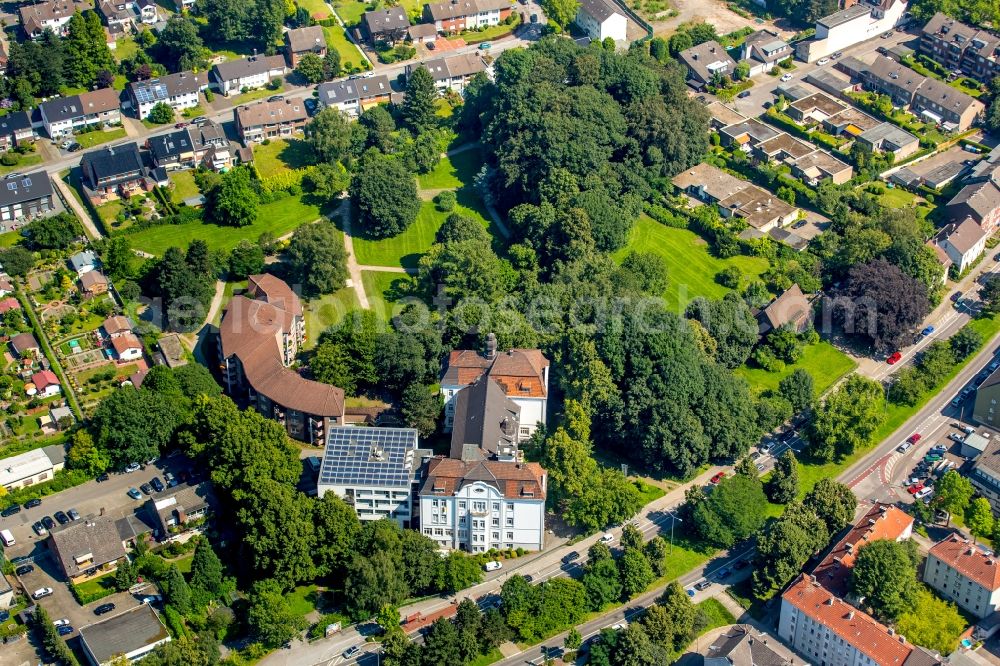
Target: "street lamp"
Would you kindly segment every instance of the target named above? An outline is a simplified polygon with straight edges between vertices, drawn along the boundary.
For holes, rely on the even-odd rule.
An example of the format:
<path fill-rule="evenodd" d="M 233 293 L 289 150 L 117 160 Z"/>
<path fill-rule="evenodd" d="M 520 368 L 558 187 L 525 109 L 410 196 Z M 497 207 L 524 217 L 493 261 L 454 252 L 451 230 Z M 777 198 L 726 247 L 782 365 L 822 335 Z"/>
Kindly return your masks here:
<path fill-rule="evenodd" d="M 672 554 L 674 539 L 674 524 L 678 521 L 683 522 L 683 520 L 678 517 L 675 512 L 676 511 L 668 510 L 666 511 L 671 518 L 670 545 L 669 554 L 673 555 Z"/>

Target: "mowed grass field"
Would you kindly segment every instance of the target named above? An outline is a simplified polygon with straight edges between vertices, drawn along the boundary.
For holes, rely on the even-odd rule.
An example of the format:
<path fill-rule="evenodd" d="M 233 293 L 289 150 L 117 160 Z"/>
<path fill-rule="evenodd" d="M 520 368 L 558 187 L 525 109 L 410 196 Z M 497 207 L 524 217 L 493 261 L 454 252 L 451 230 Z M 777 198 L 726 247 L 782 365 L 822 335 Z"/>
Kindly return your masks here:
<path fill-rule="evenodd" d="M 331 15 L 331 10 L 323 0 L 296 0 L 296 5 L 305 9 L 310 12 L 310 16 L 314 19 L 319 20 L 325 19 Z"/>
<path fill-rule="evenodd" d="M 630 251 L 660 254 L 667 264 L 669 284 L 664 296 L 670 309 L 680 312 L 693 299 L 702 296 L 710 298 L 721 298 L 730 290 L 715 282 L 715 274 L 728 267 L 735 266 L 741 270 L 747 279 L 754 279 L 767 270 L 769 265 L 765 258 L 738 256 L 722 260 L 711 255 L 706 241 L 690 230 L 665 226 L 644 215 L 634 224 L 628 245 L 614 254 L 615 260 L 621 262 Z"/>
<path fill-rule="evenodd" d="M 344 29 L 340 25 L 334 26 L 324 26 L 323 30 L 326 40 L 328 48 L 332 48 L 338 51 L 341 57 L 341 64 L 344 69 L 348 69 L 353 66 L 360 66 L 366 61 L 358 49 L 348 38 Z"/>
<path fill-rule="evenodd" d="M 475 177 L 484 163 L 483 149 L 477 147 L 461 152 L 449 157 L 444 157 L 434 169 L 427 173 L 418 176 L 418 186 L 422 189 L 455 189 L 472 186 Z"/>
<path fill-rule="evenodd" d="M 254 146 L 254 163 L 261 178 L 265 179 L 293 169 L 303 168 L 313 163 L 313 158 L 311 149 L 305 141 L 300 139 L 273 139 L 268 145 L 260 144 Z"/>
<path fill-rule="evenodd" d="M 827 341 L 823 340 L 815 344 L 805 347 L 801 358 L 797 363 L 787 365 L 782 372 L 771 372 L 758 368 L 741 367 L 736 370 L 737 374 L 745 378 L 756 393 L 768 390 L 776 390 L 780 381 L 799 368 L 804 369 L 813 376 L 817 395 L 821 394 L 846 374 L 852 371 L 857 365 L 855 361 L 837 349 Z"/>
<path fill-rule="evenodd" d="M 372 310 L 386 319 L 391 318 L 393 305 L 407 294 L 409 290 L 415 283 L 414 278 L 405 274 L 373 271 L 362 271 L 363 286 L 369 301 Z"/>
<path fill-rule="evenodd" d="M 268 231 L 279 237 L 291 232 L 302 224 L 312 222 L 320 218 L 321 212 L 318 206 L 304 202 L 300 197 L 288 197 L 259 207 L 257 220 L 251 225 L 242 228 L 226 227 L 199 221 L 181 225 L 164 225 L 150 228 L 130 235 L 130 243 L 133 248 L 159 256 L 172 246 L 185 247 L 193 240 L 198 239 L 205 240 L 210 249 L 232 250 L 243 238 L 255 243 L 261 233 Z"/>

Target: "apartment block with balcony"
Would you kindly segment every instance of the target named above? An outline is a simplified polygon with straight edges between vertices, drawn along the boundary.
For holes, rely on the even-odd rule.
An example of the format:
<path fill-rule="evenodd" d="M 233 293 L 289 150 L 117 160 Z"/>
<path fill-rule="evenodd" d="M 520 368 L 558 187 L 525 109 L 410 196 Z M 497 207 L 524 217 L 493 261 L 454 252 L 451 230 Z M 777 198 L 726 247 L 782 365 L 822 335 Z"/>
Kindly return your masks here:
<path fill-rule="evenodd" d="M 1000 609 L 1000 563 L 995 554 L 960 536 L 953 534 L 930 549 L 923 571 L 923 581 L 945 598 L 955 602 L 959 607 L 982 620 Z"/>
<path fill-rule="evenodd" d="M 1000 62 L 997 57 L 1000 52 L 1000 37 L 990 32 L 969 26 L 938 11 L 922 29 L 919 44 L 919 52 L 953 72 L 960 72 L 987 84 L 1000 73 Z"/>

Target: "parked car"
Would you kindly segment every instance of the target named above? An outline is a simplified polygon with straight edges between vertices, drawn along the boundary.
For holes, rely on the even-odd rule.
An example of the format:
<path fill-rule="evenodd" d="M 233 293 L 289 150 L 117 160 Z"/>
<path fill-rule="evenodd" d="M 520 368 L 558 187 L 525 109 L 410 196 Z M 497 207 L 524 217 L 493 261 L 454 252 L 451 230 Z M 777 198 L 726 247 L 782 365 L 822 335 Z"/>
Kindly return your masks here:
<path fill-rule="evenodd" d="M 20 566 L 16 570 L 16 575 L 21 576 L 26 575 L 34 570 L 34 566 L 30 564 Z"/>
<path fill-rule="evenodd" d="M 931 334 L 935 331 L 935 327 L 933 325 L 929 325 L 921 331 L 921 335 L 926 336 L 930 335 Z"/>
<path fill-rule="evenodd" d="M 839 51 L 830 56 L 832 60 L 833 59 L 837 59 L 843 56 L 843 52 Z"/>
<path fill-rule="evenodd" d="M 580 554 L 576 551 L 573 551 L 562 557 L 561 561 L 565 564 L 569 564 L 573 562 L 579 558 Z"/>
<path fill-rule="evenodd" d="M 114 603 L 106 603 L 100 605 L 94 609 L 94 614 L 99 616 L 113 611 L 116 607 Z"/>
<path fill-rule="evenodd" d="M 178 486 L 178 482 L 175 476 L 170 472 L 164 472 L 164 480 L 167 488 Z"/>
<path fill-rule="evenodd" d="M 269 102 L 273 102 L 284 101 L 284 96 L 282 95 L 274 95 L 269 97 L 267 101 Z"/>
<path fill-rule="evenodd" d="M 61 525 L 65 524 L 70 521 L 69 517 L 62 511 L 57 511 L 54 515 L 55 520 Z"/>
<path fill-rule="evenodd" d="M 341 654 L 344 659 L 349 659 L 353 657 L 358 654 L 361 650 L 360 646 L 355 645 L 348 648 Z"/>
<path fill-rule="evenodd" d="M 530 17 L 530 22 L 533 23 L 537 23 L 538 21 L 538 17 L 537 13 L 533 13 Z"/>
<path fill-rule="evenodd" d="M 141 465 L 137 462 L 133 462 L 128 465 L 124 468 L 125 473 L 130 473 L 138 471 L 141 469 Z"/>
<path fill-rule="evenodd" d="M 32 594 L 32 598 L 36 600 L 49 596 L 53 594 L 53 589 L 50 587 L 45 587 L 35 590 Z"/>
<path fill-rule="evenodd" d="M 959 407 L 964 397 L 964 396 L 961 395 L 954 397 L 950 404 L 951 404 L 952 407 Z"/>
<path fill-rule="evenodd" d="M 740 92 L 737 96 L 738 98 L 743 99 L 748 97 L 752 94 L 749 90 L 745 90 Z"/>
<path fill-rule="evenodd" d="M 710 483 L 714 484 L 718 484 L 726 475 L 724 471 L 720 471 L 710 479 Z"/>
<path fill-rule="evenodd" d="M 961 435 L 957 433 L 952 433 L 950 434 L 949 434 L 948 438 L 956 442 L 960 443 L 964 442 L 964 437 Z"/>
<path fill-rule="evenodd" d="M 921 483 L 915 483 L 907 488 L 907 492 L 912 495 L 915 495 L 919 492 L 924 489 L 925 486 Z"/>
<path fill-rule="evenodd" d="M 71 152 L 77 152 L 82 149 L 82 145 L 78 143 L 75 142 L 69 146 L 68 151 Z"/>
<path fill-rule="evenodd" d="M 132 487 L 127 491 L 127 495 L 134 500 L 138 500 L 142 498 L 142 494 L 136 488 Z"/>
<path fill-rule="evenodd" d="M 45 516 L 40 519 L 42 523 L 47 530 L 51 530 L 56 526 L 56 522 L 49 516 Z"/>
<path fill-rule="evenodd" d="M 141 601 L 142 604 L 149 604 L 158 603 L 162 601 L 162 596 L 158 594 L 154 595 L 147 595 L 142 598 Z"/>
<path fill-rule="evenodd" d="M 43 536 L 47 533 L 46 529 L 40 521 L 36 521 L 32 526 L 33 531 L 39 536 Z"/>
<path fill-rule="evenodd" d="M 150 485 L 147 483 L 145 483 L 140 485 L 140 489 L 144 495 L 149 495 L 152 493 L 152 489 Z"/>
<path fill-rule="evenodd" d="M 74 628 L 69 625 L 65 625 L 57 628 L 56 631 L 59 636 L 66 636 L 74 632 Z"/>
<path fill-rule="evenodd" d="M 923 436 L 919 433 L 913 433 L 908 439 L 907 437 L 907 442 L 914 444 L 918 442 L 922 437 Z"/>
<path fill-rule="evenodd" d="M 786 82 L 790 81 L 793 77 L 791 73 L 786 73 L 780 77 L 780 81 L 782 82 Z"/>
<path fill-rule="evenodd" d="M 153 489 L 157 492 L 162 492 L 165 487 L 162 481 L 157 477 L 153 477 L 149 482 Z"/>
<path fill-rule="evenodd" d="M 70 624 L 70 620 L 66 618 L 55 620 L 51 623 L 56 627 L 66 626 Z"/>
<path fill-rule="evenodd" d="M 178 129 L 182 129 L 188 126 L 188 122 L 179 122 L 175 124 L 175 128 Z"/>
<path fill-rule="evenodd" d="M 759 447 L 760 452 L 763 454 L 768 454 L 772 450 L 774 446 L 774 442 L 769 440 Z"/>
<path fill-rule="evenodd" d="M 106 481 L 110 478 L 108 472 L 105 472 L 101 474 L 96 478 L 97 483 L 98 482 L 102 482 Z"/>
<path fill-rule="evenodd" d="M 1 611 L 0 612 L 0 623 L 6 622 L 9 619 L 10 615 L 9 611 L 3 610 Z"/>
<path fill-rule="evenodd" d="M 724 580 L 731 575 L 731 571 L 727 566 L 717 572 L 716 577 L 719 580 Z"/>
<path fill-rule="evenodd" d="M 21 511 L 21 506 L 16 504 L 5 509 L 0 513 L 0 517 L 8 517 L 16 514 Z"/>
<path fill-rule="evenodd" d="M 912 444 L 908 442 L 905 442 L 898 446 L 896 450 L 900 453 L 904 453 L 912 447 Z"/>
<path fill-rule="evenodd" d="M 828 58 L 822 58 L 816 62 L 817 66 L 822 66 L 828 63 L 831 60 Z"/>
<path fill-rule="evenodd" d="M 972 434 L 975 432 L 975 428 L 967 424 L 960 424 L 958 428 L 966 434 Z"/>
<path fill-rule="evenodd" d="M 492 46 L 490 42 L 484 42 L 479 45 L 479 49 L 482 50 L 490 50 Z M 374 73 L 371 73 L 372 76 L 374 76 Z"/>
<path fill-rule="evenodd" d="M 892 365 L 896 363 L 901 360 L 902 356 L 901 352 L 896 351 L 887 358 L 887 364 Z"/>
<path fill-rule="evenodd" d="M 502 569 L 502 563 L 499 561 L 494 560 L 494 561 L 487 562 L 484 566 L 484 569 L 489 572 L 490 571 L 494 571 Z"/>
<path fill-rule="evenodd" d="M 808 224 L 808 220 L 803 219 L 796 222 L 792 225 L 792 229 L 799 229 L 807 225 Z"/>
<path fill-rule="evenodd" d="M 42 500 L 38 498 L 34 498 L 27 501 L 24 505 L 24 509 L 29 509 L 41 506 Z"/>
<path fill-rule="evenodd" d="M 880 46 L 876 49 L 877 53 L 878 53 L 882 55 L 887 55 L 888 51 L 884 46 Z"/>
<path fill-rule="evenodd" d="M 695 589 L 700 591 L 705 589 L 711 586 L 711 581 L 704 579 L 695 584 L 694 587 Z"/>
<path fill-rule="evenodd" d="M 612 543 L 615 539 L 614 535 L 610 533 L 606 533 L 599 539 L 600 543 L 607 544 Z"/>
<path fill-rule="evenodd" d="M 940 461 L 944 457 L 940 454 L 936 453 L 928 453 L 924 458 L 925 461 L 929 463 Z"/>
<path fill-rule="evenodd" d="M 80 515 L 78 511 L 75 509 L 70 509 L 68 512 L 68 516 L 70 520 L 75 521 L 80 519 Z"/>
<path fill-rule="evenodd" d="M 733 570 L 741 570 L 745 568 L 750 564 L 746 559 L 741 559 L 736 561 L 733 565 Z"/>
<path fill-rule="evenodd" d="M 925 487 L 913 496 L 917 499 L 923 499 L 929 496 L 933 493 L 933 489 L 930 487 Z"/>

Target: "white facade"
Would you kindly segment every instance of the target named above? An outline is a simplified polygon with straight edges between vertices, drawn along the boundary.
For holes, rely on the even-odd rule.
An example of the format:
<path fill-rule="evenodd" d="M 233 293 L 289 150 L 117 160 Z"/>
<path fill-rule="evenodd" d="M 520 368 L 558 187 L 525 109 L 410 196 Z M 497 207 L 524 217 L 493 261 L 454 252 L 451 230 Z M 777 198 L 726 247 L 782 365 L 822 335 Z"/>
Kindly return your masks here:
<path fill-rule="evenodd" d="M 627 41 L 627 19 L 622 13 L 614 12 L 602 21 L 594 17 L 581 5 L 578 11 L 575 21 L 593 40 L 601 41 L 609 37 L 618 42 Z"/>
<path fill-rule="evenodd" d="M 959 273 L 963 272 L 967 268 L 977 259 L 982 255 L 986 247 L 987 234 L 983 234 L 981 238 L 970 248 L 964 252 L 959 248 L 955 247 L 947 238 L 941 240 L 939 244 L 945 251 L 956 267 Z"/>
<path fill-rule="evenodd" d="M 869 657 L 852 645 L 846 642 L 831 628 L 819 622 L 797 608 L 786 599 L 782 599 L 778 629 L 778 636 L 811 663 L 827 666 L 876 666 L 877 662 Z"/>
<path fill-rule="evenodd" d="M 491 484 L 478 481 L 465 485 L 452 496 L 435 496 L 421 493 L 420 500 L 421 529 L 424 535 L 434 540 L 442 548 L 462 549 L 471 552 L 485 552 L 491 549 L 518 548 L 535 551 L 542 550 L 544 542 L 544 499 L 506 498 Z"/>
<path fill-rule="evenodd" d="M 13 490 L 52 480 L 54 473 L 64 468 L 63 461 L 54 465 L 43 449 L 35 449 L 0 461 L 0 485 L 9 492 Z"/>
<path fill-rule="evenodd" d="M 223 80 L 217 79 L 216 83 L 219 90 L 223 95 L 229 95 L 234 92 L 238 93 L 244 89 L 257 89 L 266 86 L 272 79 L 282 77 L 285 72 L 284 66 L 269 67 L 266 71 L 239 76 L 231 79 Z"/>
<path fill-rule="evenodd" d="M 138 359 L 142 358 L 142 347 L 130 347 L 125 349 L 117 354 L 119 360 L 124 361 L 138 360 Z"/>
<path fill-rule="evenodd" d="M 199 102 L 199 93 L 196 89 L 195 91 L 184 92 L 167 98 L 145 101 L 140 101 L 137 106 L 139 118 L 146 118 L 157 103 L 165 103 L 172 107 L 175 111 L 181 111 L 198 106 Z"/>
<path fill-rule="evenodd" d="M 906 0 L 883 0 L 882 5 L 874 5 L 863 2 L 825 17 L 816 22 L 815 38 L 802 42 L 797 46 L 796 53 L 799 58 L 809 63 L 859 43 L 876 37 L 908 20 Z"/>
<path fill-rule="evenodd" d="M 963 572 L 944 561 L 931 552 L 926 560 L 923 577 L 924 582 L 935 590 L 945 598 L 955 602 L 961 608 L 981 619 L 987 617 L 1000 607 L 1000 587 L 992 590 L 967 576 Z M 975 549 L 971 544 L 969 547 Z M 994 567 L 998 566 L 995 562 Z"/>
<path fill-rule="evenodd" d="M 531 436 L 537 429 L 540 422 L 543 426 L 546 422 L 547 398 L 522 397 L 508 394 L 507 397 L 513 402 L 520 407 L 520 423 L 518 439 L 523 440 Z M 466 385 L 441 385 L 440 392 L 444 400 L 445 418 L 445 432 L 450 432 L 454 426 L 455 404 L 455 397 Z"/>
<path fill-rule="evenodd" d="M 318 497 L 322 498 L 327 492 L 332 492 L 354 506 L 358 519 L 364 521 L 387 519 L 393 520 L 403 527 L 408 527 L 413 510 L 412 491 L 411 486 L 368 486 L 360 484 L 346 485 L 331 485 L 320 483 L 317 488 Z"/>

